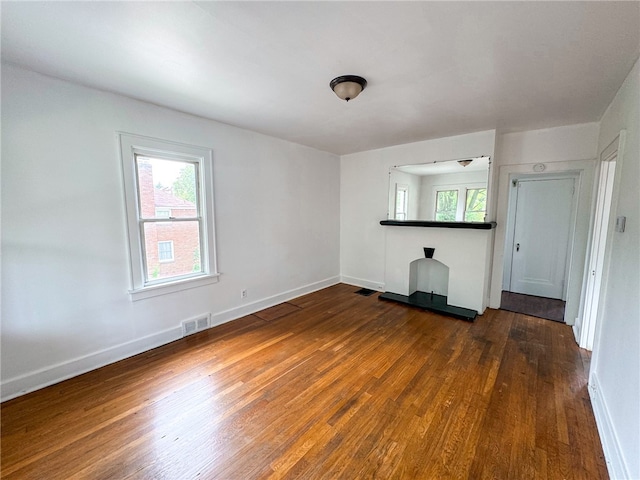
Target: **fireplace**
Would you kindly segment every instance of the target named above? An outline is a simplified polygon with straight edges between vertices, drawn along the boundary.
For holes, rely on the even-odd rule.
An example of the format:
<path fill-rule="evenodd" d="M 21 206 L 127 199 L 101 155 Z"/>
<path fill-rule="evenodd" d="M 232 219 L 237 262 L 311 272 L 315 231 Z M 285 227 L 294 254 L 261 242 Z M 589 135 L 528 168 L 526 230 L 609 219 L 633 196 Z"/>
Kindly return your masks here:
<path fill-rule="evenodd" d="M 385 254 L 384 292 L 381 298 L 400 302 L 443 313 L 467 320 L 473 320 L 477 314 L 482 314 L 488 302 L 491 250 L 494 230 L 407 227 L 390 225 L 384 227 L 386 239 Z M 434 249 L 430 258 L 425 253 L 425 246 Z"/>
<path fill-rule="evenodd" d="M 425 257 L 411 261 L 409 267 L 409 290 L 408 295 L 389 292 L 385 292 L 378 298 L 394 301 L 421 308 L 468 321 L 474 321 L 478 311 L 448 304 L 449 272 L 449 266 L 433 258 L 436 249 L 432 247 L 423 247 Z"/>

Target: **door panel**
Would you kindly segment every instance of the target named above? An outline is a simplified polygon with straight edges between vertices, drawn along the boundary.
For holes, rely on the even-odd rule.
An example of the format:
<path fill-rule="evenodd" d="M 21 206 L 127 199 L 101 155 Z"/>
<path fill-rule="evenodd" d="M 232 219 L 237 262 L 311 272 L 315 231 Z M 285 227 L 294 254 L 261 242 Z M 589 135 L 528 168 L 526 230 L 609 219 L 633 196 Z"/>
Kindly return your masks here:
<path fill-rule="evenodd" d="M 510 291 L 513 292 L 552 298 L 562 299 L 563 295 L 570 232 L 574 186 L 574 178 L 564 179 L 526 180 L 518 180 Z"/>
<path fill-rule="evenodd" d="M 601 162 L 601 168 L 594 220 L 591 250 L 589 256 L 589 265 L 585 299 L 583 322 L 580 328 L 585 330 L 581 331 L 580 346 L 589 350 L 593 350 L 593 344 L 601 290 L 607 240 L 613 195 L 617 154 L 612 160 Z"/>

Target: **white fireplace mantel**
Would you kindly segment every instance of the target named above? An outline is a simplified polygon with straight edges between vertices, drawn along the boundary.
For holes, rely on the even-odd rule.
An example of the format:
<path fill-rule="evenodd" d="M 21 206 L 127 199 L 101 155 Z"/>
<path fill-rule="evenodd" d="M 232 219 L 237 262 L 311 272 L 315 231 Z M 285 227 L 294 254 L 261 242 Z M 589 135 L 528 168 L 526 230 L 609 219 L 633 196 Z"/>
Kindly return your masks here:
<path fill-rule="evenodd" d="M 406 228 L 402 226 L 386 225 L 385 270 L 385 291 L 410 296 L 410 262 L 424 257 L 423 247 L 436 248 L 433 258 L 449 266 L 448 304 L 475 310 L 482 315 L 488 304 L 488 300 L 491 248 L 494 233 L 494 229 L 432 228 Z"/>

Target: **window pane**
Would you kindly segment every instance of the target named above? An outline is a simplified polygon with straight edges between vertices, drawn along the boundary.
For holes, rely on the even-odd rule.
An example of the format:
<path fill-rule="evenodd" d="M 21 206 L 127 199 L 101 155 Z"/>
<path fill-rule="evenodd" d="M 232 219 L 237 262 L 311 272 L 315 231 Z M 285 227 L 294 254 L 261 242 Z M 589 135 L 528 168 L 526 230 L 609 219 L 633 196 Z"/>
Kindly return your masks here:
<path fill-rule="evenodd" d="M 406 220 L 407 213 L 408 195 L 408 189 L 406 186 L 402 186 L 396 185 L 396 204 L 395 219 L 400 220 Z"/>
<path fill-rule="evenodd" d="M 145 261 L 146 269 L 146 282 L 153 282 L 158 280 L 195 275 L 202 273 L 200 237 L 200 222 L 193 221 L 144 222 Z"/>
<path fill-rule="evenodd" d="M 458 199 L 458 190 L 448 190 L 446 191 L 438 191 L 436 199 L 436 215 L 435 217 L 436 221 L 456 221 L 456 215 Z"/>
<path fill-rule="evenodd" d="M 194 163 L 153 158 L 141 156 L 136 156 L 136 162 L 138 179 L 140 218 L 197 217 L 197 192 L 196 169 Z"/>
<path fill-rule="evenodd" d="M 173 241 L 162 241 L 158 243 L 158 258 L 160 262 L 174 261 L 173 248 Z"/>
<path fill-rule="evenodd" d="M 467 189 L 465 207 L 465 215 L 464 217 L 465 221 L 472 221 L 481 222 L 485 220 L 486 206 L 486 188 L 479 188 L 477 189 Z"/>
<path fill-rule="evenodd" d="M 171 209 L 169 208 L 156 208 L 155 211 L 155 217 L 158 218 L 169 218 L 171 215 Z"/>

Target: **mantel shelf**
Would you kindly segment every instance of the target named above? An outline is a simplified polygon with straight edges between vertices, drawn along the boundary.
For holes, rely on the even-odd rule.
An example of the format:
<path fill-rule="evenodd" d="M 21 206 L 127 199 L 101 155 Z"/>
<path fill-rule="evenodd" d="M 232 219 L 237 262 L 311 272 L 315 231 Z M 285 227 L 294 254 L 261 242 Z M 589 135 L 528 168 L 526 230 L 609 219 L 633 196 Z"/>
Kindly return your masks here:
<path fill-rule="evenodd" d="M 410 220 L 383 220 L 379 223 L 384 226 L 420 227 L 441 228 L 473 229 L 489 230 L 496 227 L 496 222 L 453 222 Z"/>

